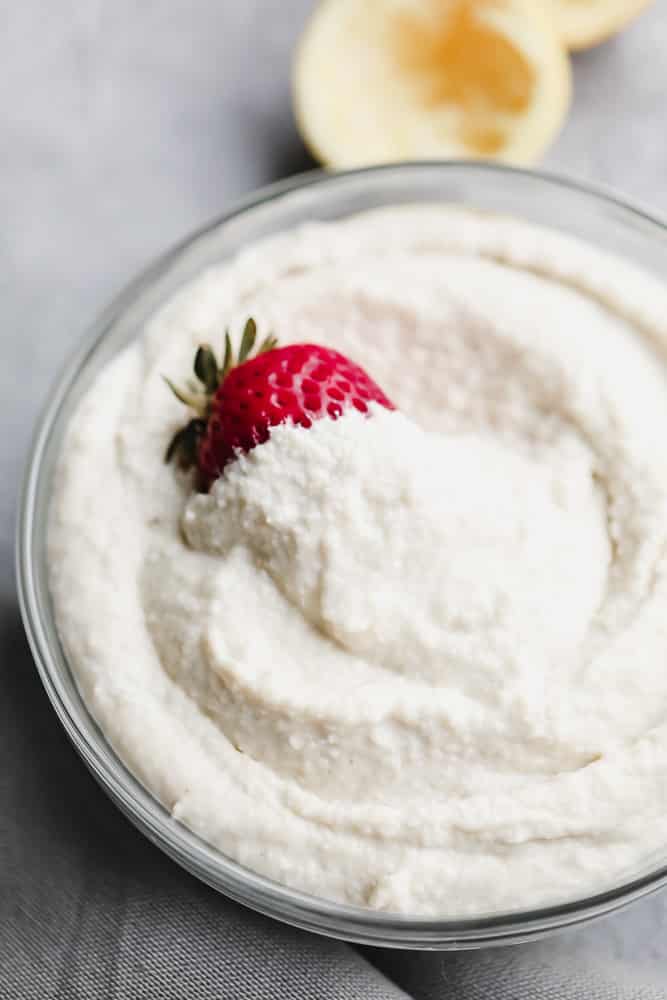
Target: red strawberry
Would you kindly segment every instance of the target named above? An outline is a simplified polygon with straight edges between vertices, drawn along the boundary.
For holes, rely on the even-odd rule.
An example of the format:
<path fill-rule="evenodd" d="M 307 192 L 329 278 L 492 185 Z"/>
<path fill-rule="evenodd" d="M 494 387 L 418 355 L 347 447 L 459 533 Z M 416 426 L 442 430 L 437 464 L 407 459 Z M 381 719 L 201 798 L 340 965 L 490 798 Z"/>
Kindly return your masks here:
<path fill-rule="evenodd" d="M 374 402 L 392 410 L 394 406 L 366 372 L 337 351 L 313 344 L 296 344 L 278 348 L 274 337 L 266 337 L 254 357 L 250 357 L 256 338 L 256 324 L 251 318 L 246 324 L 239 351 L 238 364 L 234 367 L 230 338 L 226 335 L 225 358 L 220 368 L 211 347 L 200 346 L 195 359 L 194 372 L 202 388 L 191 382 L 185 391 L 168 382 L 177 397 L 197 414 L 187 425 L 174 436 L 166 454 L 167 462 L 176 456 L 183 467 L 197 466 L 201 489 L 207 490 L 223 469 L 239 452 L 246 453 L 269 438 L 270 428 L 289 421 L 308 429 L 315 420 L 326 417 L 337 419 L 345 409 L 352 407 L 367 413 L 369 403 Z"/>

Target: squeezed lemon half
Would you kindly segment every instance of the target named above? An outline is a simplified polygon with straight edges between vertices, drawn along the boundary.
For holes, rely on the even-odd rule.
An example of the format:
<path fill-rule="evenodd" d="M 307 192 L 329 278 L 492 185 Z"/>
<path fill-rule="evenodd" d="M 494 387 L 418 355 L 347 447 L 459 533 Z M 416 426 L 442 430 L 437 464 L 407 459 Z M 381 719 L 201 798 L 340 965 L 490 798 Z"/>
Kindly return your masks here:
<path fill-rule="evenodd" d="M 444 157 L 488 158 L 523 164 L 534 163 L 559 131 L 569 106 L 571 84 L 569 59 L 541 0 L 323 0 L 308 24 L 297 53 L 294 74 L 295 113 L 305 140 L 317 157 L 329 166 L 343 168 L 396 160 Z"/>

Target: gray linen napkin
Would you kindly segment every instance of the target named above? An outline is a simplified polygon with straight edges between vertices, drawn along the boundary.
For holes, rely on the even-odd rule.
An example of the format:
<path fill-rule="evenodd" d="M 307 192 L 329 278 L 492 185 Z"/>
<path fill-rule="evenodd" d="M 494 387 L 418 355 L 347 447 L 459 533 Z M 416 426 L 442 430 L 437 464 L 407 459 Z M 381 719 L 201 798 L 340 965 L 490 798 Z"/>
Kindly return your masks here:
<path fill-rule="evenodd" d="M 565 963 L 536 946 L 447 955 L 362 950 L 296 931 L 227 901 L 180 870 L 135 830 L 105 797 L 70 747 L 43 692 L 24 639 L 15 606 L 0 609 L 0 999 L 5 1000 L 158 1000 L 275 1000 L 360 998 L 364 1000 L 613 1000 L 665 1000 L 667 994 L 659 989 L 630 983 L 609 966 L 596 970 Z"/>

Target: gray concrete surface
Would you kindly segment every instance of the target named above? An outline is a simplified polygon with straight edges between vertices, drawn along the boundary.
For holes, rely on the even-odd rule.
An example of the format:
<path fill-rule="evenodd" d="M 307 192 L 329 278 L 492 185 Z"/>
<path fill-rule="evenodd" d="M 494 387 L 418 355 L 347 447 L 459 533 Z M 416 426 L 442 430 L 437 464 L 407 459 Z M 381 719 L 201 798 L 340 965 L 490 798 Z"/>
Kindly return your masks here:
<path fill-rule="evenodd" d="M 4 6 L 0 36 L 0 395 L 4 423 L 0 428 L 0 670 L 30 669 L 18 627 L 12 568 L 13 530 L 16 489 L 34 420 L 54 375 L 99 307 L 151 256 L 225 208 L 240 193 L 312 165 L 296 134 L 289 109 L 289 63 L 293 44 L 311 4 L 310 0 L 23 0 Z M 611 186 L 667 217 L 667 2 L 659 1 L 621 37 L 575 60 L 575 102 L 566 128 L 545 162 L 548 167 Z M 655 967 L 667 986 L 667 897 L 657 896 L 586 930 L 567 933 L 548 946 L 575 951 L 594 950 Z M 2 808 L 2 758 L 0 762 L 0 815 Z"/>

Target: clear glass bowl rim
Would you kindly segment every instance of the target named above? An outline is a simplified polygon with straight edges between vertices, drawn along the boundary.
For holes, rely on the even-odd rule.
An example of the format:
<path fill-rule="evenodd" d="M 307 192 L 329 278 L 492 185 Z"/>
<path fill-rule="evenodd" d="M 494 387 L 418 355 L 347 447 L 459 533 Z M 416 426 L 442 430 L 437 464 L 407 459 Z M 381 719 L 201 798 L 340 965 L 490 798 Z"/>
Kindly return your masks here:
<path fill-rule="evenodd" d="M 554 174 L 494 164 L 460 161 L 428 161 L 377 166 L 331 174 L 317 169 L 267 186 L 237 202 L 231 209 L 163 254 L 121 291 L 88 331 L 82 346 L 71 356 L 44 408 L 33 437 L 19 503 L 16 540 L 16 572 L 20 609 L 27 637 L 45 690 L 70 740 L 100 785 L 135 826 L 182 867 L 221 893 L 257 911 L 306 930 L 361 944 L 423 949 L 463 949 L 512 943 L 534 938 L 602 916 L 667 885 L 667 863 L 608 890 L 566 903 L 469 919 L 443 919 L 402 916 L 344 905 L 296 891 L 240 866 L 174 820 L 156 798 L 139 783 L 108 744 L 79 694 L 66 691 L 46 629 L 45 612 L 38 598 L 35 540 L 40 528 L 34 517 L 43 461 L 62 406 L 83 367 L 90 360 L 119 316 L 177 259 L 202 238 L 249 211 L 309 187 L 343 185 L 347 179 L 438 171 L 490 178 L 527 178 L 549 190 L 569 191 L 596 201 L 636 221 L 662 241 L 667 241 L 667 225 L 643 209 L 599 187 Z"/>

